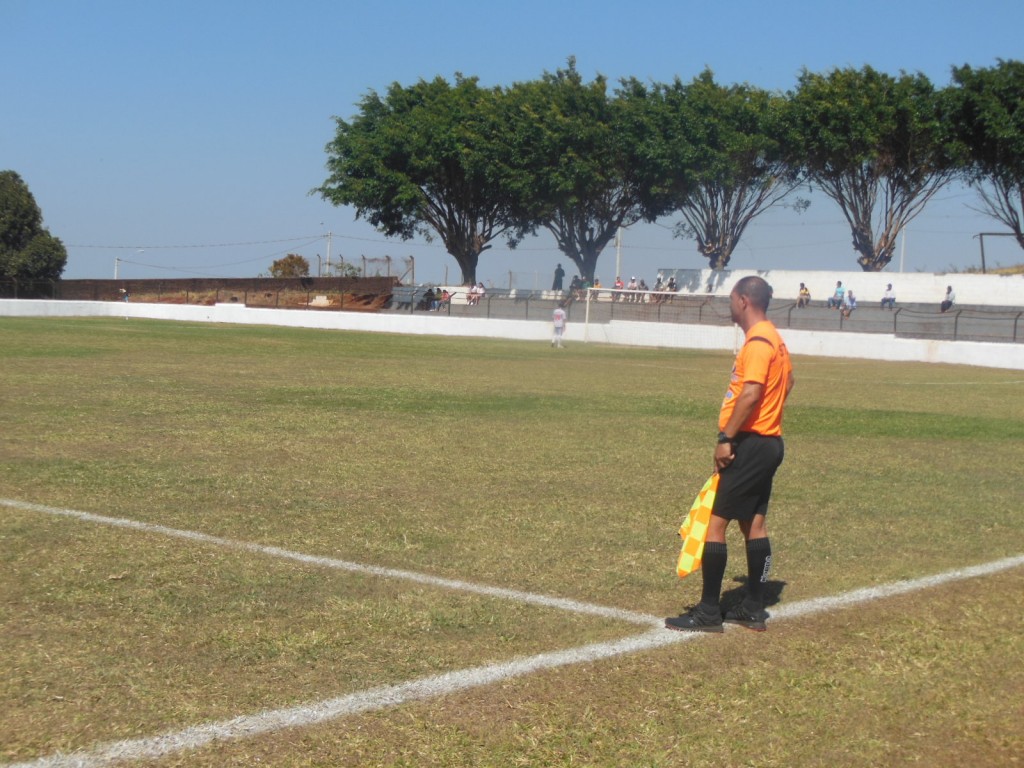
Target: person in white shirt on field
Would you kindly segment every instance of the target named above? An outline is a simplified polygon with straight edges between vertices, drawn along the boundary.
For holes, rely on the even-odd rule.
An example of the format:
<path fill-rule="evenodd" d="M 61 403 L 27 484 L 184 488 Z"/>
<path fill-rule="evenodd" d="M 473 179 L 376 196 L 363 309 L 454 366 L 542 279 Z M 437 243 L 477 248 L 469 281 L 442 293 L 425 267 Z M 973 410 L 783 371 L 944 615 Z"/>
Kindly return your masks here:
<path fill-rule="evenodd" d="M 552 347 L 563 348 L 562 339 L 567 321 L 567 313 L 562 304 L 559 304 L 553 312 L 553 330 Z"/>

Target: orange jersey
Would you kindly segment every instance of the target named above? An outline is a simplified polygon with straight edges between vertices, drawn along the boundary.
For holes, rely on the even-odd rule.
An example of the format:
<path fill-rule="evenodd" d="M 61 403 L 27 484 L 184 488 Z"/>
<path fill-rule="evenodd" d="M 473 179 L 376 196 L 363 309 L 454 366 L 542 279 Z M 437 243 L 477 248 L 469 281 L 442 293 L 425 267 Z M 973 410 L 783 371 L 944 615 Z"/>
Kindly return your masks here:
<path fill-rule="evenodd" d="M 782 434 L 782 415 L 787 393 L 788 382 L 792 372 L 792 364 L 785 344 L 772 323 L 765 319 L 751 327 L 746 335 L 744 344 L 736 358 L 729 386 L 722 404 L 719 421 L 719 430 L 724 429 L 733 411 L 737 399 L 746 381 L 763 385 L 762 399 L 740 431 L 753 432 L 763 435 L 777 436 Z"/>

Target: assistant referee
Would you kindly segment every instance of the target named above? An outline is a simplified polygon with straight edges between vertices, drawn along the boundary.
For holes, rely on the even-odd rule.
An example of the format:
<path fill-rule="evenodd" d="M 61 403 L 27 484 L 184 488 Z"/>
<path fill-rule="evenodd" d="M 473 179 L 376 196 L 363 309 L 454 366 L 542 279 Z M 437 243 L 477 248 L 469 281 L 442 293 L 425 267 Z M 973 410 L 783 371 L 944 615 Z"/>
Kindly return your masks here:
<path fill-rule="evenodd" d="M 665 619 L 667 628 L 690 631 L 721 632 L 724 621 L 760 631 L 765 630 L 764 590 L 771 564 L 771 547 L 765 522 L 774 476 L 784 457 L 782 423 L 784 406 L 794 383 L 791 360 L 783 340 L 766 316 L 772 289 L 761 277 L 749 276 L 739 280 L 730 295 L 731 318 L 745 333 L 745 341 L 735 360 L 730 383 L 720 410 L 718 439 L 714 454 L 714 467 L 721 474 L 702 556 L 703 584 L 701 602 L 682 616 Z M 741 603 L 722 614 L 720 603 L 721 589 L 727 562 L 726 528 L 731 520 L 737 520 L 745 540 L 748 570 L 747 593 Z"/>

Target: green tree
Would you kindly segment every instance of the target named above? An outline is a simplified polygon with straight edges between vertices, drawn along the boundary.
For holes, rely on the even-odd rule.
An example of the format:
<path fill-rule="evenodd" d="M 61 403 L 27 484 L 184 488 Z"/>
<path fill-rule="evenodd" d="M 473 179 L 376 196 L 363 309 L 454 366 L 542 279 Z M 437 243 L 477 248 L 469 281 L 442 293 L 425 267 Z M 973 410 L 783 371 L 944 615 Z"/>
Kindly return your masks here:
<path fill-rule="evenodd" d="M 897 79 L 866 66 L 860 70 L 839 68 L 825 75 L 803 71 L 792 99 L 796 127 L 803 150 L 803 161 L 811 182 L 839 205 L 851 228 L 857 261 L 864 271 L 881 271 L 891 260 L 899 232 L 922 211 L 929 200 L 953 177 L 955 166 L 950 157 L 948 137 L 941 115 L 940 101 L 930 81 L 923 74 L 901 74 Z"/>
<path fill-rule="evenodd" d="M 284 257 L 273 262 L 270 268 L 271 277 L 276 278 L 285 278 L 308 277 L 310 273 L 310 266 L 308 260 L 302 256 L 297 254 L 289 254 Z"/>
<path fill-rule="evenodd" d="M 1024 62 L 999 60 L 996 67 L 975 69 L 967 65 L 953 69 L 953 85 L 945 91 L 949 122 L 956 135 L 956 145 L 964 166 L 964 177 L 979 194 L 983 212 L 1004 224 L 1014 236 L 1019 245 L 1024 249 L 1024 233 L 1021 228 L 1024 217 Z"/>
<path fill-rule="evenodd" d="M 716 83 L 712 73 L 707 69 L 687 85 L 677 79 L 671 84 L 656 85 L 648 96 L 646 87 L 634 80 L 627 84 L 632 91 L 645 97 L 660 141 L 652 140 L 642 162 L 652 200 L 665 213 L 678 211 L 683 219 L 676 227 L 676 237 L 694 237 L 698 248 L 713 269 L 724 269 L 748 225 L 754 218 L 783 199 L 802 183 L 801 167 L 794 155 L 787 98 L 747 85 L 722 86 Z M 796 201 L 797 211 L 806 207 L 806 201 Z"/>
<path fill-rule="evenodd" d="M 0 172 L 0 279 L 15 280 L 24 284 L 58 280 L 66 266 L 67 254 L 62 242 L 51 234 L 43 225 L 42 213 L 27 185 L 15 171 L 7 170 Z"/>
<path fill-rule="evenodd" d="M 460 267 L 464 284 L 474 283 L 480 254 L 507 229 L 504 196 L 490 173 L 496 138 L 496 106 L 501 91 L 479 87 L 476 79 L 457 76 L 453 86 L 441 77 L 404 87 L 395 82 L 383 98 L 373 91 L 361 100 L 359 114 L 349 121 L 338 118 L 335 139 L 327 146 L 329 178 L 315 192 L 335 205 L 354 205 L 357 218 L 364 218 L 385 235 L 409 239 L 418 233 L 429 239 L 438 236 Z"/>
<path fill-rule="evenodd" d="M 356 278 L 360 277 L 360 269 L 354 262 L 342 261 L 340 262 L 332 263 L 329 268 L 328 276 L 348 278 Z"/>
<path fill-rule="evenodd" d="M 637 171 L 646 140 L 643 120 L 634 95 L 626 90 L 613 98 L 608 95 L 606 80 L 600 76 L 590 83 L 584 83 L 571 58 L 566 69 L 546 74 L 539 80 L 516 84 L 506 93 L 501 177 L 512 202 L 516 236 L 532 234 L 542 227 L 552 233 L 560 250 L 576 265 L 583 279 L 593 280 L 601 252 L 620 229 L 648 217 L 647 194 Z"/>

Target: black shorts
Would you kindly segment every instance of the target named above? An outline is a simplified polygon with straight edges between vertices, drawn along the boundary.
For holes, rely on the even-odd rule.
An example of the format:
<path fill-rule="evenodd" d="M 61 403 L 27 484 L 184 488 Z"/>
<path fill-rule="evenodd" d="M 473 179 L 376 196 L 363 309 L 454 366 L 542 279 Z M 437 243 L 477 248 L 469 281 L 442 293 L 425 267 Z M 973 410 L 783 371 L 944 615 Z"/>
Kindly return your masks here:
<path fill-rule="evenodd" d="M 773 478 L 784 457 L 784 444 L 782 438 L 765 436 L 754 433 L 740 433 L 734 445 L 734 461 L 721 472 L 712 514 L 729 520 L 750 521 L 757 514 L 766 515 L 772 490 Z"/>

